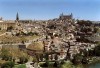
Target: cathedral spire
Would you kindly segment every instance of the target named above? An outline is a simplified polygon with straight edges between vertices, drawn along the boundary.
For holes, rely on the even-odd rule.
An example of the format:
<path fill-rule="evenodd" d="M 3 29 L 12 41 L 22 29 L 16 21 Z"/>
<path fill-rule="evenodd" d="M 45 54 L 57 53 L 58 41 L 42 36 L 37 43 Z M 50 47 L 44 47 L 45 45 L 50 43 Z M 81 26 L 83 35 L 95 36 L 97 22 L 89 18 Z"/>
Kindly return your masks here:
<path fill-rule="evenodd" d="M 73 14 L 71 12 L 71 18 L 73 18 Z"/>
<path fill-rule="evenodd" d="M 16 17 L 16 21 L 19 21 L 19 16 L 17 11 Z"/>
<path fill-rule="evenodd" d="M 61 16 L 65 15 L 63 14 L 62 12 Z"/>

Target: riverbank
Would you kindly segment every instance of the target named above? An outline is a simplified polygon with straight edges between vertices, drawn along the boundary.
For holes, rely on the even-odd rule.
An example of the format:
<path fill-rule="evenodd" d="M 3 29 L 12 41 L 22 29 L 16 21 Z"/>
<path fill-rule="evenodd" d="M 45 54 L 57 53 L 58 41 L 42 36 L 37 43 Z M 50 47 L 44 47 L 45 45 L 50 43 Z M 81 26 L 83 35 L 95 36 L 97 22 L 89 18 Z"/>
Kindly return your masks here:
<path fill-rule="evenodd" d="M 83 64 L 84 68 L 100 68 L 100 62 L 97 62 L 95 63 L 84 65 Z"/>
<path fill-rule="evenodd" d="M 91 57 L 89 60 L 88 64 L 83 64 L 83 67 L 86 68 L 100 68 L 100 57 L 94 56 L 96 57 Z"/>
<path fill-rule="evenodd" d="M 95 57 L 97 56 L 90 58 L 88 64 L 92 64 L 98 62 L 100 62 L 100 57 Z"/>

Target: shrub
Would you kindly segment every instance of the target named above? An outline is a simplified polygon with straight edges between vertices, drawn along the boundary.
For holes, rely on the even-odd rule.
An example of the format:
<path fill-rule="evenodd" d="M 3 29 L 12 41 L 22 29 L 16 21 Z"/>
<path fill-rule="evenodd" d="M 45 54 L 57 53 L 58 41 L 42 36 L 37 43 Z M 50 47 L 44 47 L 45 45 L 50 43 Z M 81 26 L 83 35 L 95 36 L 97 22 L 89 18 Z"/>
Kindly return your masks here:
<path fill-rule="evenodd" d="M 9 59 L 9 61 L 13 58 L 8 54 L 10 54 L 9 51 L 3 48 L 2 47 L 1 54 L 1 58 L 4 60 L 8 61 Z"/>
<path fill-rule="evenodd" d="M 61 65 L 60 68 L 73 68 L 75 66 L 69 61 L 65 61 L 67 62 L 63 62 L 65 63 Z"/>
<path fill-rule="evenodd" d="M 49 61 L 45 60 L 47 61 L 39 66 L 43 67 L 48 67 L 49 65 Z"/>
<path fill-rule="evenodd" d="M 22 64 L 28 62 L 28 58 L 24 57 L 20 57 L 20 63 Z"/>
<path fill-rule="evenodd" d="M 56 61 L 53 66 L 56 67 L 59 65 Z"/>
<path fill-rule="evenodd" d="M 15 64 L 14 62 L 10 61 L 8 62 L 7 62 L 1 65 L 1 68 L 13 68 Z"/>
<path fill-rule="evenodd" d="M 24 64 L 22 64 L 17 67 L 18 68 L 26 68 L 26 65 Z"/>

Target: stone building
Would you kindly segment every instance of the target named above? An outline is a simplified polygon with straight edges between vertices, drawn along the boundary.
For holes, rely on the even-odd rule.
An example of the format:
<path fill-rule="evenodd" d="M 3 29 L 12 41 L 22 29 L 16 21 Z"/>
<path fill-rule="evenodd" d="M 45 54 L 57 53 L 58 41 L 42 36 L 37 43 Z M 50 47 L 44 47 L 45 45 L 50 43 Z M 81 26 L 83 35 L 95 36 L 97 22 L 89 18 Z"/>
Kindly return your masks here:
<path fill-rule="evenodd" d="M 67 20 L 73 19 L 73 14 L 72 13 L 69 15 L 65 15 L 62 13 L 59 17 L 59 19 L 64 20 L 68 19 Z"/>
<path fill-rule="evenodd" d="M 1 20 L 3 21 L 0 21 L 0 29 L 3 30 L 7 30 L 8 27 L 15 27 L 16 25 L 15 21 L 11 20 L 5 21 Z"/>
<path fill-rule="evenodd" d="M 19 20 L 19 17 L 17 12 L 16 16 L 16 20 L 2 20 L 2 16 L 0 19 L 0 29 L 3 30 L 7 30 L 8 27 L 12 27 L 15 28 Z"/>

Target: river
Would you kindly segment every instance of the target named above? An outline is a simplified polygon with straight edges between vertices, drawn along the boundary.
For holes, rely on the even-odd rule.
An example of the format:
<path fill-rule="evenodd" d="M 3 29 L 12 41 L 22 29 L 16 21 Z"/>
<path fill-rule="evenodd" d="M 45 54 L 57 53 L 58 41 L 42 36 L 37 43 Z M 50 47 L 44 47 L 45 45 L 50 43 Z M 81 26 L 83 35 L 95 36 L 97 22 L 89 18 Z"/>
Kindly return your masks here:
<path fill-rule="evenodd" d="M 86 65 L 85 64 L 84 68 L 100 68 L 100 62 L 97 62 L 97 63 Z"/>

